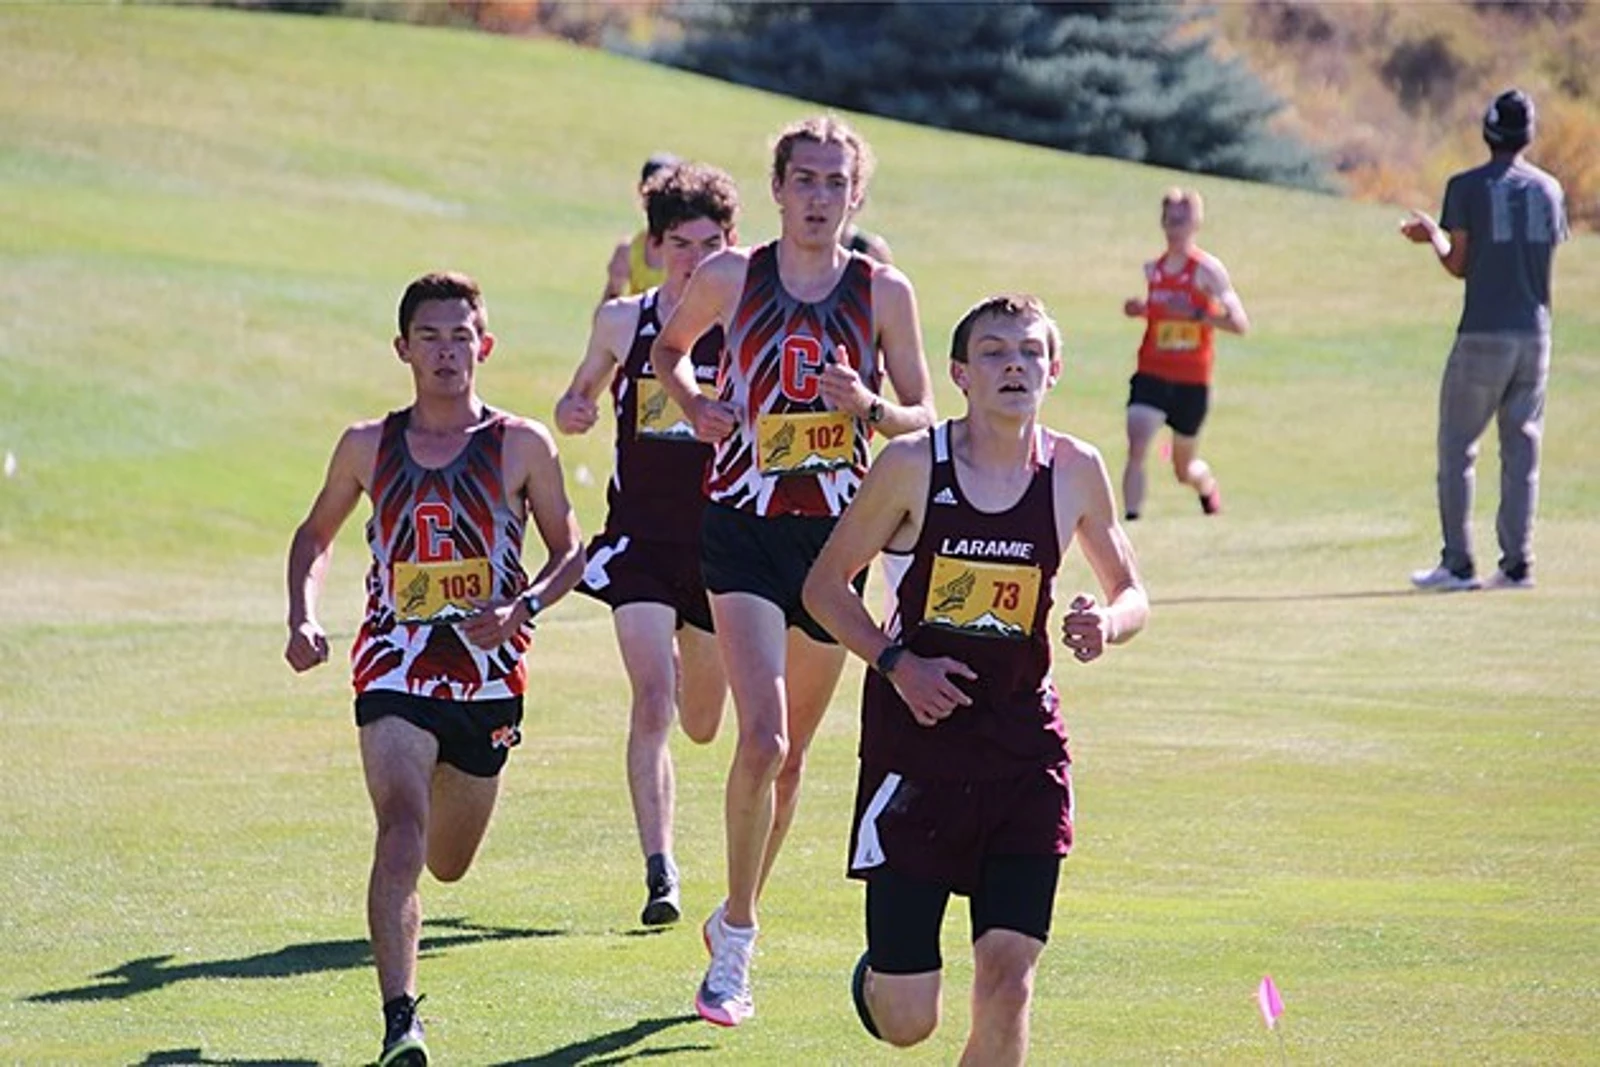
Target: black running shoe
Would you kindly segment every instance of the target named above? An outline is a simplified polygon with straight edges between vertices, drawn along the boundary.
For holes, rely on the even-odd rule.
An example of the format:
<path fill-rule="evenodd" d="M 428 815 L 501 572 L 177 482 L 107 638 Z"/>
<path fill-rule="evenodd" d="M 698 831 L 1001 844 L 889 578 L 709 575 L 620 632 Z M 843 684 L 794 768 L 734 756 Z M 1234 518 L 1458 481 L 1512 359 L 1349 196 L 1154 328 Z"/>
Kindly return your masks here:
<path fill-rule="evenodd" d="M 429 1060 L 423 1025 L 416 1014 L 416 1008 L 422 998 L 413 999 L 403 995 L 384 1004 L 385 1026 L 385 1041 L 376 1067 L 427 1067 Z"/>
<path fill-rule="evenodd" d="M 670 858 L 658 853 L 650 856 L 647 860 L 646 882 L 648 895 L 647 902 L 641 914 L 641 923 L 646 926 L 663 926 L 678 922 L 681 916 L 678 871 Z"/>

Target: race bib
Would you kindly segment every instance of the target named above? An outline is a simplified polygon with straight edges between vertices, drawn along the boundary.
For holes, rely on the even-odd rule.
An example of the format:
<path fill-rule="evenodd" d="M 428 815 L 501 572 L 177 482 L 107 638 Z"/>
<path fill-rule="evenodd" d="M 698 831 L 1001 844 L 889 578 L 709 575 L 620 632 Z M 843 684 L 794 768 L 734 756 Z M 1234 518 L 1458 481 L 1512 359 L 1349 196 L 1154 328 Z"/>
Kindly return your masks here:
<path fill-rule="evenodd" d="M 641 378 L 636 381 L 637 394 L 635 434 L 639 438 L 695 440 L 693 425 L 683 411 L 673 400 L 662 383 L 655 378 Z M 717 393 L 713 383 L 700 382 L 698 387 L 703 395 L 714 399 Z"/>
<path fill-rule="evenodd" d="M 773 475 L 830 471 L 850 466 L 853 460 L 854 430 L 852 416 L 841 411 L 812 412 L 760 415 L 757 426 L 758 466 L 762 474 Z"/>
<path fill-rule="evenodd" d="M 491 588 L 489 559 L 481 558 L 429 563 L 396 562 L 393 566 L 393 593 L 397 618 L 403 622 L 428 622 L 452 620 L 477 611 L 473 601 L 489 599 Z"/>
<path fill-rule="evenodd" d="M 1031 636 L 1041 581 L 1039 568 L 1025 565 L 984 562 L 938 555 L 934 557 L 927 598 L 923 615 L 927 624 L 972 635 L 1019 639 Z"/>
<path fill-rule="evenodd" d="M 1201 324 L 1197 322 L 1176 320 L 1166 320 L 1155 323 L 1155 342 L 1158 349 L 1173 351 L 1189 351 L 1199 348 L 1201 341 Z"/>

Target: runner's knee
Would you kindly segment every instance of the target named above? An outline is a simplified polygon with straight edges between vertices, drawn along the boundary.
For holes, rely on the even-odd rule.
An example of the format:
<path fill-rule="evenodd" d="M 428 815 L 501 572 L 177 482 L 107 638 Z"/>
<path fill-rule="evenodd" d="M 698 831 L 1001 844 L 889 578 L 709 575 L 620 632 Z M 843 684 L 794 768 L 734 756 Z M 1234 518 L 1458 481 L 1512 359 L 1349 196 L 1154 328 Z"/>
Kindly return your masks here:
<path fill-rule="evenodd" d="M 675 714 L 675 702 L 672 687 L 666 684 L 644 683 L 636 688 L 632 699 L 630 717 L 630 730 L 637 735 L 664 737 L 672 725 Z"/>
<path fill-rule="evenodd" d="M 782 771 L 789 755 L 790 747 L 789 739 L 780 731 L 764 730 L 741 730 L 737 746 L 739 760 L 748 768 L 764 777 L 776 778 Z"/>
<path fill-rule="evenodd" d="M 375 846 L 374 867 L 390 877 L 415 878 L 422 870 L 426 852 L 426 832 L 424 820 L 420 813 L 379 810 L 378 815 L 378 828 Z"/>
<path fill-rule="evenodd" d="M 937 988 L 929 995 L 919 991 L 914 995 L 879 995 L 876 990 L 871 999 L 871 1010 L 882 1040 L 896 1047 L 905 1048 L 917 1045 L 932 1035 L 940 1022 L 940 1006 Z"/>

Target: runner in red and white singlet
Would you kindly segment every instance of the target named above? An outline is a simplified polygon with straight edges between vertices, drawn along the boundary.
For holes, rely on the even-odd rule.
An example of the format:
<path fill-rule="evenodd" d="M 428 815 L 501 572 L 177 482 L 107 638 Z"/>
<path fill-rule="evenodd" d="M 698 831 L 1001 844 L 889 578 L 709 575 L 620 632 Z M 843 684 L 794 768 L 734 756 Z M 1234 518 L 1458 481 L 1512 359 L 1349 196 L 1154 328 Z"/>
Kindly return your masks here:
<path fill-rule="evenodd" d="M 572 589 L 584 569 L 581 539 L 550 432 L 538 423 L 491 409 L 476 394 L 477 368 L 494 349 L 479 285 L 466 275 L 436 272 L 410 283 L 400 301 L 394 351 L 411 372 L 414 403 L 388 417 L 350 425 L 334 449 L 324 483 L 291 543 L 288 563 L 289 637 L 284 656 L 296 673 L 316 667 L 329 658 L 329 643 L 315 612 L 337 534 L 365 495 L 373 504 L 367 534 L 372 554 L 366 615 L 351 654 L 361 758 L 377 824 L 366 902 L 371 944 L 383 1001 L 384 1035 L 379 1064 L 427 1063 L 428 1054 L 416 1006 L 421 910 L 417 887 L 424 864 L 442 882 L 464 877 L 487 830 L 508 751 L 519 743 L 533 617 Z M 521 563 L 524 531 L 531 518 L 546 549 L 546 562 L 530 581 Z"/>
<path fill-rule="evenodd" d="M 793 816 L 805 750 L 822 716 L 842 668 L 843 652 L 802 607 L 801 588 L 812 561 L 858 487 L 868 460 L 868 435 L 875 431 L 891 437 L 926 427 L 932 420 L 931 386 L 922 348 L 913 289 L 902 271 L 844 250 L 838 242 L 846 221 L 860 205 L 870 167 L 870 151 L 856 133 L 834 117 L 819 117 L 788 126 L 775 142 L 771 181 L 783 228 L 777 241 L 757 248 L 731 248 L 702 263 L 651 353 L 659 377 L 690 418 L 701 440 L 717 443 L 700 548 L 717 631 L 741 727 L 727 787 L 728 896 L 705 927 L 713 961 L 696 995 L 696 1010 L 711 1023 L 735 1026 L 753 1013 L 748 970 L 756 932 L 756 901 Z M 687 357 L 694 340 L 718 324 L 728 336 L 716 399 L 701 396 Z M 880 392 L 886 378 L 895 399 Z"/>

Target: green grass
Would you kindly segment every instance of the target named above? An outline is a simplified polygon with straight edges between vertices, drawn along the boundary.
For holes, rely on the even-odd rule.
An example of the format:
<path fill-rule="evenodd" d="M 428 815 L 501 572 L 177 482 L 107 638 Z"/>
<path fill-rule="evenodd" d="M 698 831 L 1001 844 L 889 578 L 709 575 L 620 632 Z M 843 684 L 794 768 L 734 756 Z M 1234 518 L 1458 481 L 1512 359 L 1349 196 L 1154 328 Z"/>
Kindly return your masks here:
<path fill-rule="evenodd" d="M 387 346 L 400 288 L 422 270 L 453 265 L 481 277 L 501 343 L 483 378 L 490 401 L 543 417 L 578 359 L 610 242 L 636 225 L 631 185 L 639 159 L 659 147 L 722 164 L 742 182 L 747 239 L 774 231 L 764 176 L 768 135 L 808 106 L 566 46 L 388 25 L 199 11 L 48 6 L 0 8 L 0 445 L 19 465 L 0 485 L 0 812 L 0 1061 L 30 1064 L 358 1063 L 376 1050 L 376 998 L 361 909 L 371 832 L 341 668 L 297 679 L 282 664 L 282 555 L 343 425 L 405 403 L 410 384 Z M 1290 1060 L 1320 1063 L 1600 1063 L 1600 787 L 1596 780 L 1600 602 L 1600 242 L 1581 237 L 1562 251 L 1535 593 L 1431 598 L 1403 594 L 1404 574 L 1436 551 L 1431 452 L 1438 378 L 1460 289 L 1394 233 L 1392 210 L 1202 178 L 1209 247 L 1227 261 L 1258 328 L 1247 340 L 1225 339 L 1206 451 L 1226 484 L 1228 514 L 1206 521 L 1185 493 L 1158 478 L 1135 538 L 1156 605 L 1150 632 L 1093 667 L 1060 666 L 1074 733 L 1081 821 L 1037 991 L 1034 1063 L 1273 1063 L 1277 1044 L 1254 1013 L 1254 985 L 1269 971 L 1284 991 Z M 815 748 L 800 819 L 764 906 L 756 1022 L 732 1033 L 684 1020 L 704 956 L 693 925 L 647 937 L 634 928 L 640 875 L 622 771 L 626 690 L 603 611 L 574 599 L 541 627 L 527 730 L 480 864 L 462 884 L 424 886 L 429 950 L 421 967 L 435 1056 L 448 1064 L 953 1062 L 967 1021 L 964 909 L 952 909 L 945 1025 L 923 1051 L 893 1056 L 857 1032 L 844 986 L 861 941 L 859 888 L 843 879 L 859 669 L 851 668 Z M 1121 411 L 1137 330 L 1118 313 L 1159 239 L 1154 207 L 1173 174 L 861 119 L 881 159 L 869 214 L 916 283 L 942 407 L 956 409 L 943 369 L 949 326 L 975 298 L 1007 287 L 1039 291 L 1063 321 L 1071 364 L 1047 414 L 1120 460 Z M 679 742 L 679 850 L 691 918 L 710 909 L 719 887 L 726 734 L 707 750 Z M 362 547 L 353 522 L 330 575 L 324 614 L 342 651 L 358 618 Z M 562 445 L 584 525 L 601 519 L 610 429 Z M 1492 563 L 1493 444 L 1488 443 L 1478 530 L 1485 567 Z"/>

